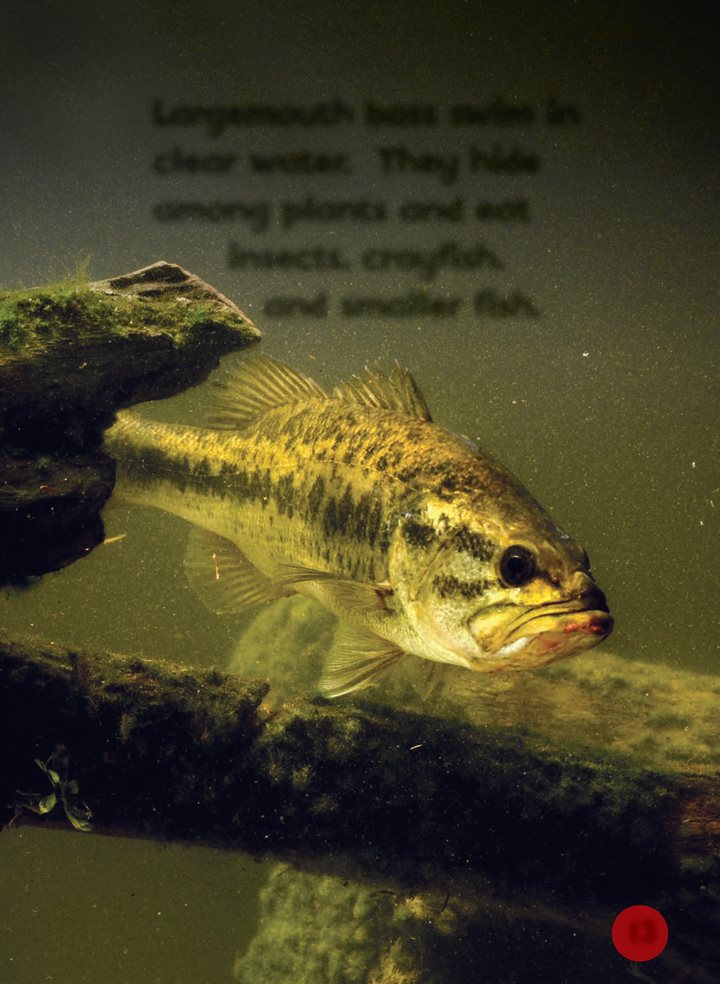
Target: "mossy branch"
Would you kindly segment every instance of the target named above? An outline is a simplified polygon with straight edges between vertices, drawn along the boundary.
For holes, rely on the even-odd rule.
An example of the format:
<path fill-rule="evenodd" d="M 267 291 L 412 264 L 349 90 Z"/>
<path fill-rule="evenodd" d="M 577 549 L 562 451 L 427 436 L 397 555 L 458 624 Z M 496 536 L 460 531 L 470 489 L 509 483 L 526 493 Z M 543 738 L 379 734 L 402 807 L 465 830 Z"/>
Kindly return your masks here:
<path fill-rule="evenodd" d="M 0 638 L 0 738 L 4 752 L 0 788 L 6 823 L 30 822 L 82 829 L 88 820 L 96 833 L 178 840 L 291 859 L 310 870 L 453 896 L 451 911 L 475 906 L 484 891 L 520 904 L 609 914 L 637 900 L 658 906 L 673 927 L 677 959 L 703 967 L 720 966 L 720 786 L 719 777 L 645 771 L 631 759 L 550 740 L 520 729 L 476 726 L 369 704 L 298 699 L 271 713 L 264 702 L 268 684 L 217 672 L 127 656 L 73 651 L 50 644 Z"/>
<path fill-rule="evenodd" d="M 99 511 L 113 488 L 114 464 L 100 450 L 102 435 L 116 410 L 144 400 L 168 397 L 204 380 L 223 354 L 246 346 L 260 338 L 258 330 L 233 302 L 194 275 L 175 264 L 159 262 L 141 270 L 92 284 L 78 276 L 51 286 L 0 292 L 0 540 L 4 548 L 0 557 L 0 583 L 13 582 L 54 569 L 81 557 L 103 538 Z"/>
<path fill-rule="evenodd" d="M 414 878 L 420 869 L 477 871 L 511 883 L 551 880 L 561 893 L 591 890 L 600 897 L 625 885 L 655 890 L 678 881 L 689 857 L 709 862 L 720 847 L 720 783 L 716 776 L 666 775 L 639 770 L 630 760 L 552 744 L 528 734 L 504 733 L 386 708 L 298 700 L 271 714 L 263 706 L 267 683 L 161 662 L 100 653 L 84 654 L 48 644 L 0 640 L 0 718 L 4 752 L 2 803 L 13 803 L 17 789 L 30 789 L 39 781 L 34 759 L 47 760 L 60 745 L 67 752 L 70 774 L 94 813 L 97 829 L 209 842 L 249 850 L 293 850 L 316 855 L 345 851 L 360 865 Z M 557 858 L 553 873 L 540 869 L 537 842 Z"/>
<path fill-rule="evenodd" d="M 18 291 L 0 291 L 0 432 L 4 442 L 26 448 L 85 449 L 89 437 L 99 437 L 97 423 L 115 410 L 145 400 L 171 396 L 204 379 L 223 354 L 245 346 L 261 337 L 253 324 L 230 299 L 179 266 L 162 261 L 135 272 L 97 282 L 83 283 L 73 280 L 54 285 Z"/>

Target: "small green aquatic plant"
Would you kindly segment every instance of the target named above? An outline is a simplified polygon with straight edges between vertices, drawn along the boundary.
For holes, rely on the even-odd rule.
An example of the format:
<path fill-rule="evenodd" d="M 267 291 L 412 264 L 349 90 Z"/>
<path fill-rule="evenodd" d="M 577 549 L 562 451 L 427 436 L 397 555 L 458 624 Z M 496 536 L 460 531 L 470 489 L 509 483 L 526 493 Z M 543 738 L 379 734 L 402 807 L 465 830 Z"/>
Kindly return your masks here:
<path fill-rule="evenodd" d="M 51 785 L 51 791 L 44 793 L 27 793 L 18 791 L 18 795 L 24 797 L 24 801 L 17 804 L 18 813 L 25 808 L 39 815 L 51 814 L 60 803 L 67 818 L 75 829 L 87 832 L 92 830 L 92 811 L 84 801 L 79 798 L 79 788 L 77 780 L 62 778 L 59 772 L 49 766 L 56 756 L 54 754 L 45 762 L 35 758 L 35 763 L 46 776 Z"/>
<path fill-rule="evenodd" d="M 8 306 L 4 314 L 11 314 L 15 304 L 20 300 L 51 294 L 58 298 L 65 299 L 72 296 L 78 292 L 87 290 L 90 284 L 89 275 L 91 256 L 78 260 L 73 267 L 67 268 L 59 278 L 43 286 L 25 287 L 21 286 L 0 288 L 0 311 L 4 311 L 2 305 Z"/>

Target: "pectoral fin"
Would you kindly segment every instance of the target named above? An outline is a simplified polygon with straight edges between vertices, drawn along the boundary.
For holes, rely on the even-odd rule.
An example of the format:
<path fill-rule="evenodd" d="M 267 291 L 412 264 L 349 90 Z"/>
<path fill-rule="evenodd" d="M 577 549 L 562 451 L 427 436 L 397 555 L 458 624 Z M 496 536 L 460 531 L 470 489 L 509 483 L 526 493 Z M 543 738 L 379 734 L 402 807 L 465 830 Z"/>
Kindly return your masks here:
<path fill-rule="evenodd" d="M 320 690 L 326 697 L 335 697 L 368 687 L 386 672 L 409 655 L 391 642 L 364 630 L 341 624 L 337 634 L 320 682 Z"/>
<path fill-rule="evenodd" d="M 341 612 L 376 614 L 390 611 L 388 603 L 393 593 L 391 586 L 386 583 L 376 583 L 362 582 L 340 576 L 334 573 L 295 565 L 284 565 L 280 568 L 277 578 L 277 584 L 291 586 L 295 584 L 313 582 L 318 585 L 318 593 L 331 602 L 334 609 Z"/>
<path fill-rule="evenodd" d="M 237 613 L 247 608 L 274 601 L 294 592 L 282 586 L 275 584 L 257 569 L 234 544 L 224 538 L 197 527 L 191 531 L 185 558 L 185 568 L 188 579 L 205 605 L 212 611 L 221 614 Z"/>

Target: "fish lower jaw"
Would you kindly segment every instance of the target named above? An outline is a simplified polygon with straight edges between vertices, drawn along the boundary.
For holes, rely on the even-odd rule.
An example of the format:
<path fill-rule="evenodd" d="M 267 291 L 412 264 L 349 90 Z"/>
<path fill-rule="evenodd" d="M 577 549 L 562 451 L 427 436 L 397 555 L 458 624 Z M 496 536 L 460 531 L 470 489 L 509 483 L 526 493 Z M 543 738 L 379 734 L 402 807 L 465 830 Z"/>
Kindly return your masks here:
<path fill-rule="evenodd" d="M 521 637 L 503 646 L 493 654 L 496 658 L 500 658 L 512 655 L 523 650 L 530 641 L 531 637 L 527 636 L 521 636 Z"/>
<path fill-rule="evenodd" d="M 472 661 L 471 669 L 482 672 L 496 672 L 538 668 L 582 653 L 602 642 L 611 633 L 613 621 L 609 613 L 598 610 L 579 610 L 559 616 L 533 619 L 498 641 L 496 645 L 485 645 L 485 651 Z"/>

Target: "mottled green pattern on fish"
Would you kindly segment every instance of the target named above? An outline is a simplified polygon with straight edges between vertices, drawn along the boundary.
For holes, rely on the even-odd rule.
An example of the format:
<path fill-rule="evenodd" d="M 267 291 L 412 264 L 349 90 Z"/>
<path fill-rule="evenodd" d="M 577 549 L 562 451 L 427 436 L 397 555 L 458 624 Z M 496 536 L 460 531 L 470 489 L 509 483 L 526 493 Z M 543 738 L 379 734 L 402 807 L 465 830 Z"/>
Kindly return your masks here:
<path fill-rule="evenodd" d="M 152 422 L 124 413 L 108 435 L 108 448 L 122 457 L 119 490 L 126 498 L 149 505 L 156 505 L 190 521 L 208 527 L 232 540 L 261 536 L 263 548 L 287 562 L 287 549 L 292 549 L 292 562 L 330 570 L 356 579 L 383 580 L 387 575 L 387 552 L 391 530 L 422 493 L 435 493 L 441 499 L 467 494 L 500 498 L 507 483 L 519 484 L 496 465 L 478 459 L 465 443 L 443 429 L 393 411 L 370 409 L 332 400 L 281 407 L 267 412 L 257 424 L 237 433 Z M 463 547 L 481 557 L 491 548 L 480 534 L 459 530 Z M 432 527 L 411 521 L 406 530 L 407 539 L 420 538 L 428 547 L 436 534 Z"/>
<path fill-rule="evenodd" d="M 331 692 L 340 693 L 366 684 L 376 673 L 408 653 L 479 670 L 516 666 L 515 654 L 522 651 L 531 666 L 596 642 L 609 631 L 609 620 L 573 617 L 583 631 L 556 624 L 571 612 L 607 610 L 589 575 L 585 553 L 562 532 L 515 477 L 469 442 L 433 423 L 411 376 L 398 369 L 393 377 L 373 373 L 326 396 L 315 384 L 271 359 L 258 359 L 237 374 L 219 418 L 224 429 L 186 427 L 152 422 L 124 413 L 107 434 L 107 447 L 120 461 L 118 492 L 128 499 L 172 512 L 221 540 L 201 543 L 208 565 L 200 564 L 201 578 L 234 580 L 238 606 L 294 590 L 312 596 L 353 625 L 359 634 L 332 671 Z M 530 624 L 533 609 L 545 609 L 536 628 L 519 635 L 514 624 Z M 236 584 L 254 577 L 260 587 L 239 589 Z M 573 639 L 557 638 L 561 630 Z"/>

